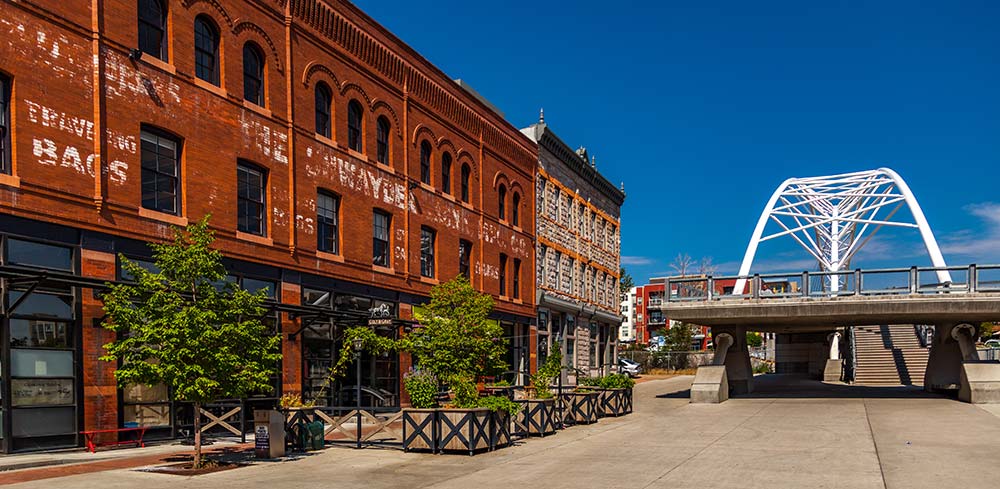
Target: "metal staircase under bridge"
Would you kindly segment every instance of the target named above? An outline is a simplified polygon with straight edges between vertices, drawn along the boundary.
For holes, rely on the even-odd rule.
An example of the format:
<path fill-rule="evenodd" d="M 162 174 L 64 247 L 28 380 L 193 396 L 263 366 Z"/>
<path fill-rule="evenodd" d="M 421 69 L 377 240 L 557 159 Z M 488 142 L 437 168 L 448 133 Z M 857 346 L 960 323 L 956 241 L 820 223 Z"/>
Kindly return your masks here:
<path fill-rule="evenodd" d="M 930 350 L 920 336 L 920 329 L 911 325 L 878 325 L 854 327 L 855 354 L 856 358 L 855 383 L 861 385 L 923 385 Z"/>

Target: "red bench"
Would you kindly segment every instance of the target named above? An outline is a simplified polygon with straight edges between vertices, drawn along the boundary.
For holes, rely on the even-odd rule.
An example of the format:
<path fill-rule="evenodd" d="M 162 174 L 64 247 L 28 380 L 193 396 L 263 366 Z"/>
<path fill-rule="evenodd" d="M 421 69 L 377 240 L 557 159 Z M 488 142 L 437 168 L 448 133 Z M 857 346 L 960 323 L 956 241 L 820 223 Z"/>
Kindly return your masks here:
<path fill-rule="evenodd" d="M 100 446 L 111 446 L 135 444 L 139 447 L 144 447 L 143 437 L 147 429 L 146 427 L 137 427 L 133 428 L 127 428 L 81 431 L 80 433 L 84 435 L 86 440 L 87 450 L 96 453 L 96 448 Z M 138 438 L 134 440 L 116 441 L 110 441 L 95 443 L 94 440 L 98 434 L 112 433 L 120 434 L 118 433 L 133 432 L 138 433 Z"/>

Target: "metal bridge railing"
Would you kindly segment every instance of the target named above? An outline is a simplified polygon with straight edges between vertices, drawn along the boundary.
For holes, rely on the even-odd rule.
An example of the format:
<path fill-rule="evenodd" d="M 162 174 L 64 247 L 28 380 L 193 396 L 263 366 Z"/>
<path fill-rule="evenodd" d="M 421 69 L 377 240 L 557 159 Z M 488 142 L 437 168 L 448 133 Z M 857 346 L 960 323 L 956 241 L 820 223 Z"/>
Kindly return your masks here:
<path fill-rule="evenodd" d="M 986 293 L 1000 293 L 1000 265 L 980 265 L 972 264 L 964 267 L 919 267 L 864 270 L 860 269 L 831 272 L 805 272 L 786 274 L 757 274 L 750 276 L 708 276 L 669 278 L 665 280 L 668 302 L 698 302 L 752 298 L 757 299 L 808 298 L 853 296 L 920 295 Z M 939 280 L 940 272 L 946 272 L 951 276 L 951 281 L 943 282 Z M 736 283 L 742 280 L 746 283 L 742 291 L 732 290 Z"/>

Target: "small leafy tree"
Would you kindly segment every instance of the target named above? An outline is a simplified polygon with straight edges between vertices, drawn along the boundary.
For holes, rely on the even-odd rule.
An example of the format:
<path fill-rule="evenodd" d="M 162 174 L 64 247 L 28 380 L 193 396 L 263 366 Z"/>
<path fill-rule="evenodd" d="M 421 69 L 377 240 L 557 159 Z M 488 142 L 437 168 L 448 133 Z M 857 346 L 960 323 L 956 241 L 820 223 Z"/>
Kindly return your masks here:
<path fill-rule="evenodd" d="M 431 291 L 431 299 L 423 311 L 415 315 L 421 326 L 417 328 L 406 338 L 404 348 L 415 356 L 421 368 L 433 374 L 442 382 L 474 381 L 476 378 L 501 372 L 507 367 L 504 358 L 507 346 L 502 327 L 495 321 L 487 320 L 495 304 L 491 296 L 477 292 L 465 277 L 461 275 L 452 280 L 435 286 Z"/>
<path fill-rule="evenodd" d="M 763 338 L 760 333 L 754 332 L 746 332 L 746 340 L 749 347 L 753 348 L 757 348 L 763 346 Z"/>
<path fill-rule="evenodd" d="M 121 256 L 122 267 L 133 277 L 134 283 L 112 285 L 103 297 L 106 319 L 103 326 L 117 334 L 116 340 L 103 346 L 108 353 L 100 359 L 120 364 L 114 375 L 119 387 L 162 384 L 167 386 L 174 400 L 194 403 L 195 468 L 201 465 L 201 406 L 220 399 L 244 397 L 270 388 L 270 380 L 280 359 L 280 337 L 269 333 L 262 322 L 264 293 L 253 294 L 226 280 L 226 271 L 221 262 L 221 253 L 209 247 L 214 239 L 206 217 L 184 230 L 174 228 L 173 242 L 151 245 L 157 271 L 150 271 Z"/>
<path fill-rule="evenodd" d="M 980 339 L 980 341 L 985 341 L 991 338 L 993 333 L 994 327 L 994 323 L 990 322 L 981 322 L 978 328 L 978 336 Z"/>
<path fill-rule="evenodd" d="M 665 348 L 669 351 L 690 351 L 693 337 L 692 328 L 686 323 L 681 322 L 675 324 L 668 329 L 665 340 Z"/>
<path fill-rule="evenodd" d="M 562 357 L 560 343 L 553 343 L 552 350 L 542 365 L 538 367 L 535 373 L 530 376 L 530 382 L 535 387 L 538 399 L 547 399 L 553 397 L 550 388 L 551 383 L 561 374 L 562 364 Z"/>
<path fill-rule="evenodd" d="M 635 286 L 633 277 L 626 271 L 625 267 L 621 266 L 620 269 L 620 296 L 621 300 L 625 300 L 631 288 Z"/>

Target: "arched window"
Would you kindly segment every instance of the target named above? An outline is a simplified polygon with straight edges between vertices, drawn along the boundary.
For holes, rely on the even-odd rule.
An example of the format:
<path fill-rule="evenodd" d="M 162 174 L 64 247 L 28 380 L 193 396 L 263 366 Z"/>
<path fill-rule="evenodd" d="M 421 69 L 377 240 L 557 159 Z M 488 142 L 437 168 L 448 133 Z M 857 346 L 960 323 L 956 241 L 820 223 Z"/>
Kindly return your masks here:
<path fill-rule="evenodd" d="M 244 46 L 243 51 L 244 98 L 247 101 L 259 106 L 264 107 L 265 103 L 264 90 L 264 58 L 262 52 L 258 46 L 251 42 L 247 42 Z"/>
<path fill-rule="evenodd" d="M 512 197 L 511 219 L 513 226 L 519 226 L 519 213 L 520 197 L 519 193 L 515 191 Z"/>
<path fill-rule="evenodd" d="M 350 100 L 348 107 L 348 147 L 352 150 L 359 152 L 363 152 L 363 124 L 362 120 L 363 116 L 363 110 L 361 104 L 356 100 Z"/>
<path fill-rule="evenodd" d="M 161 0 L 138 0 L 138 46 L 140 51 L 167 62 L 167 44 L 166 40 L 167 26 L 167 11 Z"/>
<path fill-rule="evenodd" d="M 463 164 L 461 170 L 461 174 L 460 197 L 462 201 L 468 203 L 470 199 L 470 181 L 471 169 L 467 164 Z"/>
<path fill-rule="evenodd" d="M 420 151 L 420 182 L 430 185 L 431 181 L 431 171 L 430 167 L 431 151 L 431 144 L 425 140 L 421 142 Z"/>
<path fill-rule="evenodd" d="M 498 214 L 500 219 L 503 220 L 506 218 L 506 195 L 507 191 L 505 186 L 501 184 L 498 189 Z"/>
<path fill-rule="evenodd" d="M 380 116 L 377 121 L 377 162 L 387 165 L 389 164 L 389 142 L 390 124 L 388 120 L 385 116 Z"/>
<path fill-rule="evenodd" d="M 217 86 L 220 84 L 219 53 L 219 31 L 214 22 L 204 15 L 199 15 L 195 20 L 194 28 L 195 32 L 195 54 L 196 76 L 205 81 Z"/>
<path fill-rule="evenodd" d="M 317 134 L 328 138 L 332 137 L 331 113 L 332 93 L 328 85 L 323 82 L 319 82 L 315 88 L 315 130 Z"/>
<path fill-rule="evenodd" d="M 445 152 L 442 154 L 441 167 L 442 174 L 441 175 L 441 186 L 444 193 L 451 194 L 452 190 L 451 188 L 452 182 L 451 172 L 452 160 L 451 153 Z"/>

